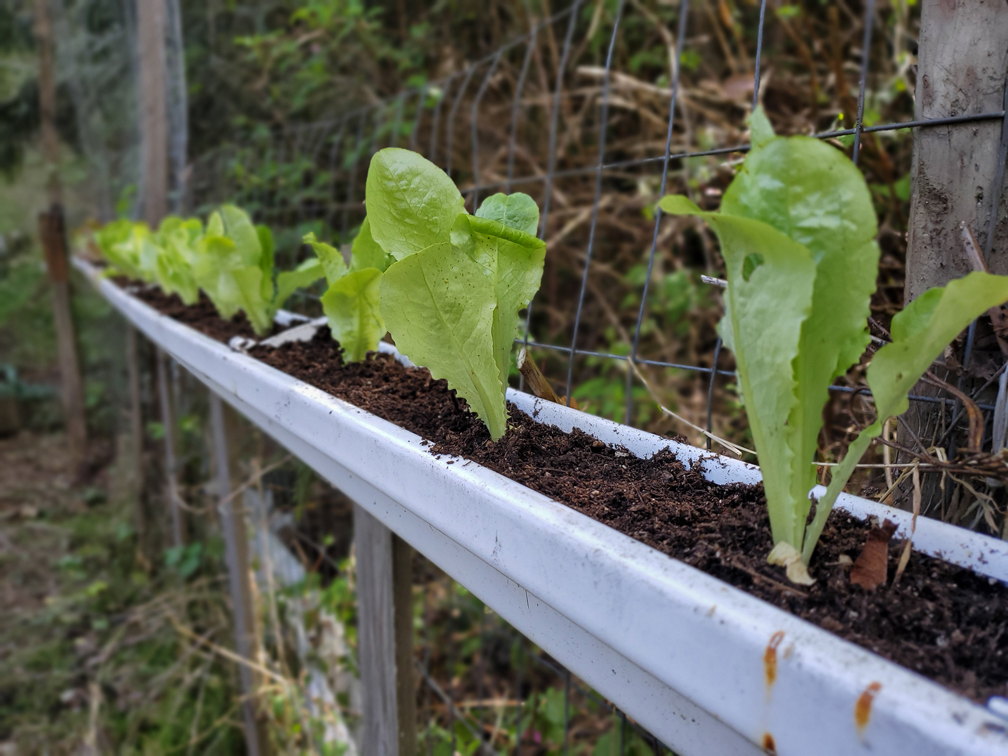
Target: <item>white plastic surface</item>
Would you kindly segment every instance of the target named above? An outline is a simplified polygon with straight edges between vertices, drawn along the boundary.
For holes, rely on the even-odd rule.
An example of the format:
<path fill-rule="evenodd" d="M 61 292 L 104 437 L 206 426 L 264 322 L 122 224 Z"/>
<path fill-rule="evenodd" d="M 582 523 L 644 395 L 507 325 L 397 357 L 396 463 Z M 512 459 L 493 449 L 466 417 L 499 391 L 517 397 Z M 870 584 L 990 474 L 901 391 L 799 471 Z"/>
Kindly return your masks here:
<path fill-rule="evenodd" d="M 1007 722 L 966 699 L 679 562 L 473 462 L 429 455 L 417 436 L 275 370 L 163 316 L 92 273 L 97 287 L 124 315 L 222 397 L 454 577 L 521 631 L 682 755 L 759 753 L 765 748 L 781 754 L 1008 754 Z M 713 481 L 754 480 L 754 468 L 510 391 L 509 398 L 538 419 L 568 429 L 576 425 L 611 443 L 620 443 L 639 455 L 667 446 L 691 463 L 705 456 L 704 469 Z M 936 522 L 924 529 L 919 519 L 918 532 L 927 549 L 1004 578 L 1005 558 L 999 543 Z M 851 511 L 868 511 L 880 505 L 846 496 L 842 505 Z"/>

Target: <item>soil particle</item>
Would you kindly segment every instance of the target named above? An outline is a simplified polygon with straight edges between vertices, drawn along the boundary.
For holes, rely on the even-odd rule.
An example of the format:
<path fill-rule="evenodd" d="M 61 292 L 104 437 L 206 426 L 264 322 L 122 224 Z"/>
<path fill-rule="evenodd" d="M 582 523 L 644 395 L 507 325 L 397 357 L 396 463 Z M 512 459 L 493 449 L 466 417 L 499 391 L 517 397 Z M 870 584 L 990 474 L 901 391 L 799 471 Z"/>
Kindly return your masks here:
<path fill-rule="evenodd" d="M 256 348 L 251 354 L 276 368 L 424 437 L 434 455 L 455 455 L 475 461 L 719 579 L 982 703 L 994 695 L 1008 695 L 1008 587 L 914 551 L 900 583 L 868 591 L 848 580 L 849 563 L 840 556 L 855 557 L 863 547 L 870 525 L 837 511 L 830 518 L 809 568 L 817 582 L 801 588 L 787 583 L 782 571 L 765 563 L 773 544 L 761 486 L 717 486 L 704 479 L 697 467 L 687 471 L 667 449 L 644 461 L 577 430 L 569 434 L 538 422 L 509 405 L 509 431 L 495 445 L 484 426 L 441 380 L 433 380 L 426 369 L 407 369 L 388 356 L 376 355 L 361 363 L 343 364 L 338 345 L 324 327 L 311 342 L 291 343 L 278 349 Z M 193 307 L 180 319 L 205 333 L 212 332 Z M 889 552 L 889 575 L 894 574 L 900 550 L 898 538 Z M 198 310 L 206 318 L 207 304 L 201 303 Z M 148 291 L 144 300 L 157 307 Z"/>

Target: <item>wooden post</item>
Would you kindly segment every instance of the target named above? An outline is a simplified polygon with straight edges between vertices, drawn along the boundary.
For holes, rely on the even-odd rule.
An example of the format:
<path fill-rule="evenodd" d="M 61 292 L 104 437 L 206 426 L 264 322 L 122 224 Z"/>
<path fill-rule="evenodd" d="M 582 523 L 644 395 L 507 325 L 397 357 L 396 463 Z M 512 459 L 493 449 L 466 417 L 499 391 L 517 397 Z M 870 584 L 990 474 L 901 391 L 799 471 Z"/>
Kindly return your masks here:
<path fill-rule="evenodd" d="M 415 756 L 417 743 L 416 690 L 415 662 L 413 648 L 413 625 L 412 570 L 414 549 L 405 541 L 392 533 L 393 563 L 393 609 L 395 632 L 396 694 L 398 741 L 398 756 Z"/>
<path fill-rule="evenodd" d="M 168 358 L 161 348 L 157 348 L 157 372 L 161 417 L 164 435 L 165 455 L 165 493 L 171 518 L 173 546 L 178 547 L 183 544 L 182 521 L 179 503 L 176 469 L 175 424 L 174 404 L 171 399 L 167 366 Z"/>
<path fill-rule="evenodd" d="M 377 756 L 414 756 L 416 743 L 414 667 L 412 645 L 411 548 L 356 502 L 354 508 L 354 534 L 358 603 L 358 655 L 363 695 L 362 712 L 363 718 L 362 753 Z"/>
<path fill-rule="evenodd" d="M 57 341 L 58 359 L 61 379 L 62 403 L 69 447 L 75 474 L 79 473 L 86 454 L 86 422 L 83 383 L 78 355 L 71 308 L 68 263 L 62 210 L 59 204 L 53 204 L 50 210 L 39 214 L 39 228 L 47 266 L 49 281 L 53 294 L 54 319 Z"/>
<path fill-rule="evenodd" d="M 216 470 L 217 487 L 221 502 L 218 508 L 225 542 L 225 550 L 229 576 L 229 587 L 234 619 L 235 649 L 238 656 L 251 661 L 255 659 L 256 637 L 248 554 L 248 542 L 240 498 L 232 495 L 233 490 L 232 479 L 238 477 L 236 431 L 237 416 L 230 407 L 225 408 L 219 397 L 211 392 L 210 403 L 214 463 Z M 257 688 L 256 676 L 248 665 L 240 664 L 239 669 L 245 738 L 249 756 L 265 756 L 268 752 L 266 739 L 262 724 L 257 715 L 255 699 Z"/>
<path fill-rule="evenodd" d="M 144 504 L 144 438 L 138 348 L 138 337 L 136 328 L 128 324 L 126 345 L 130 404 L 130 432 L 133 448 L 132 471 L 131 482 L 137 507 L 137 530 L 140 544 L 145 544 L 149 529 Z"/>
<path fill-rule="evenodd" d="M 905 288 L 906 301 L 911 301 L 928 289 L 966 275 L 971 269 L 962 241 L 960 225 L 964 221 L 976 236 L 981 249 L 990 249 L 990 271 L 1008 275 L 1008 207 L 1004 186 L 994 187 L 1003 122 L 1000 118 L 982 121 L 916 129 L 914 133 L 911 178 L 913 190 L 910 213 Z M 980 114 L 1004 109 L 1008 70 L 1008 4 L 1003 0 L 922 0 L 915 109 L 915 119 L 932 119 Z M 991 216 L 1001 206 L 997 224 L 994 243 L 988 247 L 988 227 Z"/>
<path fill-rule="evenodd" d="M 905 301 L 910 302 L 929 289 L 966 275 L 972 268 L 963 244 L 961 226 L 964 222 L 987 253 L 991 272 L 1008 274 L 1008 193 L 998 170 L 998 155 L 1005 119 L 988 120 L 914 129 L 911 171 L 912 194 L 906 260 Z M 1004 109 L 1008 92 L 1008 4 L 1003 0 L 922 0 L 914 118 L 921 120 L 975 115 Z M 904 445 L 914 449 L 917 436 L 925 445 L 930 444 L 943 415 L 941 406 L 915 403 L 906 415 L 898 437 Z M 937 475 L 929 475 L 924 491 L 926 507 L 940 494 Z M 914 392 L 931 396 L 940 392 L 921 382 Z"/>
<path fill-rule="evenodd" d="M 56 94 L 53 33 L 47 0 L 35 0 L 34 8 L 36 37 L 39 55 L 39 100 L 43 158 L 49 175 L 46 183 L 50 210 L 39 214 L 39 230 L 53 295 L 54 314 L 62 392 L 62 401 L 71 459 L 75 474 L 79 473 L 86 454 L 86 423 L 82 381 L 72 318 L 66 245 L 59 176 L 59 141 L 55 123 Z"/>
<path fill-rule="evenodd" d="M 143 217 L 151 227 L 156 227 L 167 213 L 168 169 L 168 154 L 165 35 L 166 12 L 164 0 L 140 0 L 137 4 L 137 36 L 140 77 L 142 155 L 142 179 Z"/>
<path fill-rule="evenodd" d="M 43 157 L 49 174 L 46 181 L 49 205 L 57 205 L 61 203 L 61 191 L 58 172 L 59 154 L 59 140 L 55 124 L 56 102 L 56 91 L 52 25 L 49 13 L 48 0 L 35 0 L 34 7 L 36 37 L 39 55 L 39 93 L 41 140 Z"/>

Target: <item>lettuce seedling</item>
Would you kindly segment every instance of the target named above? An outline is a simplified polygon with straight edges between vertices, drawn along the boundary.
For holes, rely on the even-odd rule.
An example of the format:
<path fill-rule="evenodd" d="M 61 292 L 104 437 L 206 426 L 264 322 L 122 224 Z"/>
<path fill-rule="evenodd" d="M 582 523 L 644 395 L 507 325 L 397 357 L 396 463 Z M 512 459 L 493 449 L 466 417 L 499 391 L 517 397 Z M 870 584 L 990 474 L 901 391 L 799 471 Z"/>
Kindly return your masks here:
<path fill-rule="evenodd" d="M 505 433 L 507 420 L 505 394 L 510 354 L 517 328 L 519 311 L 526 306 L 540 285 L 546 245 L 534 236 L 540 212 L 532 199 L 522 194 L 491 196 L 472 217 L 465 211 L 463 198 L 448 175 L 424 158 L 407 150 L 387 147 L 372 158 L 366 184 L 367 230 L 378 251 L 364 238 L 361 253 L 377 256 L 382 251 L 393 259 L 380 278 L 380 315 L 401 352 L 417 363 L 426 366 L 434 378 L 443 378 L 485 423 L 494 441 Z"/>
<path fill-rule="evenodd" d="M 751 118 L 752 150 L 724 195 L 720 212 L 705 212 L 683 196 L 665 196 L 659 204 L 663 212 L 701 216 L 718 235 L 727 271 L 726 311 L 718 332 L 736 357 L 739 380 L 761 468 L 775 548 L 772 561 L 787 565 L 791 579 L 808 582 L 807 566 L 829 512 L 871 440 L 878 435 L 886 419 L 907 409 L 907 393 L 948 343 L 975 317 L 1008 299 L 1008 278 L 976 273 L 919 297 L 892 321 L 893 342 L 877 351 L 867 372 L 878 413 L 878 421 L 860 434 L 834 473 L 826 494 L 817 502 L 814 520 L 806 526 L 812 503 L 810 492 L 815 484 L 814 458 L 830 383 L 857 362 L 869 342 L 867 323 L 878 266 L 877 223 L 866 182 L 850 160 L 830 145 L 809 137 L 776 138 L 761 108 Z"/>
<path fill-rule="evenodd" d="M 107 224 L 95 232 L 94 238 L 102 254 L 112 267 L 111 274 L 119 273 L 133 279 L 150 283 L 155 280 L 157 272 L 156 268 L 157 250 L 153 247 L 149 227 L 144 223 L 137 223 L 124 218 Z"/>
<path fill-rule="evenodd" d="M 387 330 L 380 311 L 380 286 L 381 278 L 391 259 L 371 238 L 369 222 L 366 218 L 353 244 L 349 269 L 338 250 L 330 245 L 317 241 L 313 233 L 306 234 L 304 241 L 313 247 L 324 270 L 329 287 L 320 300 L 333 336 L 343 348 L 344 359 L 348 361 L 362 361 L 369 351 L 375 351 Z"/>
<path fill-rule="evenodd" d="M 231 319 L 240 308 L 245 312 L 256 333 L 262 335 L 269 332 L 276 312 L 296 289 L 308 286 L 323 276 L 323 267 L 317 259 L 307 261 L 294 270 L 280 273 L 274 286 L 273 277 L 274 254 L 272 234 L 267 227 L 253 225 L 247 214 L 233 205 L 224 205 L 208 219 L 205 235 L 194 244 L 195 255 L 192 268 L 195 281 L 209 296 L 222 318 Z"/>
<path fill-rule="evenodd" d="M 197 303 L 199 288 L 193 273 L 196 246 L 203 233 L 203 224 L 198 218 L 184 219 L 172 216 L 164 219 L 152 241 L 158 252 L 155 262 L 156 280 L 166 293 L 177 293 L 185 304 L 190 305 Z"/>

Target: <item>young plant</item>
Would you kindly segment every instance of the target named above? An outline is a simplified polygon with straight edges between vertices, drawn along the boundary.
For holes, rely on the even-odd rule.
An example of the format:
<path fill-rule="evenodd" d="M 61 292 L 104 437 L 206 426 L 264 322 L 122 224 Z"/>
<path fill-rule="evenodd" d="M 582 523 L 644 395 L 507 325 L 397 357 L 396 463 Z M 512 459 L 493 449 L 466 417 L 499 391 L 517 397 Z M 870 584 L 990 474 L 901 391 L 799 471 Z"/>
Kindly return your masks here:
<path fill-rule="evenodd" d="M 119 273 L 133 279 L 149 283 L 155 280 L 157 251 L 151 247 L 151 234 L 146 223 L 137 223 L 124 218 L 107 224 L 94 233 L 96 243 L 111 267 L 110 274 Z"/>
<path fill-rule="evenodd" d="M 1008 299 L 1008 277 L 976 273 L 923 294 L 892 320 L 892 342 L 878 350 L 867 372 L 879 419 L 860 434 L 836 468 L 826 494 L 816 502 L 815 518 L 806 525 L 812 504 L 810 493 L 815 484 L 814 458 L 830 383 L 857 362 L 869 342 L 867 323 L 878 266 L 877 223 L 866 182 L 851 161 L 837 149 L 810 137 L 776 138 L 761 108 L 751 118 L 752 150 L 724 195 L 720 212 L 704 212 L 684 196 L 665 196 L 659 204 L 665 213 L 701 216 L 718 235 L 727 271 L 726 311 L 719 330 L 725 345 L 734 352 L 746 410 L 760 462 L 774 543 L 771 561 L 787 567 L 789 577 L 796 582 L 811 582 L 806 569 L 831 508 L 872 439 L 878 436 L 886 419 L 908 409 L 908 392 L 952 339 L 977 316 Z"/>
<path fill-rule="evenodd" d="M 333 336 L 340 343 L 346 361 L 362 361 L 369 351 L 374 351 L 387 331 L 380 309 L 380 285 L 382 276 L 392 259 L 371 238 L 369 222 L 366 218 L 352 246 L 350 266 L 347 267 L 340 252 L 330 245 L 317 241 L 313 233 L 306 234 L 304 241 L 313 247 L 324 270 L 329 287 L 320 300 Z"/>
<path fill-rule="evenodd" d="M 244 311 L 257 334 L 264 335 L 270 331 L 276 313 L 295 290 L 309 285 L 323 276 L 323 267 L 317 259 L 307 261 L 294 270 L 280 273 L 274 286 L 273 277 L 274 254 L 272 235 L 267 227 L 253 225 L 247 214 L 236 206 L 224 204 L 218 212 L 213 213 L 207 223 L 206 232 L 194 245 L 193 276 L 200 288 L 210 297 L 222 318 L 229 319 L 240 309 Z"/>
<path fill-rule="evenodd" d="M 487 425 L 492 439 L 497 441 L 506 431 L 507 417 L 505 395 L 510 355 L 521 309 L 527 306 L 540 284 L 546 245 L 534 236 L 540 212 L 532 199 L 523 194 L 495 195 L 484 201 L 473 217 L 466 212 L 461 194 L 446 174 L 424 158 L 405 149 L 387 148 L 373 156 L 366 181 L 367 230 L 371 240 L 359 238 L 362 258 L 378 258 L 383 253 L 393 260 L 380 277 L 380 315 L 401 352 L 429 369 L 434 378 L 444 378 Z"/>
<path fill-rule="evenodd" d="M 199 294 L 199 288 L 192 271 L 196 245 L 203 234 L 203 224 L 198 218 L 186 219 L 171 216 L 163 220 L 152 242 L 158 251 L 155 263 L 155 277 L 160 286 L 168 294 L 177 293 L 185 305 L 191 305 L 197 302 Z"/>

